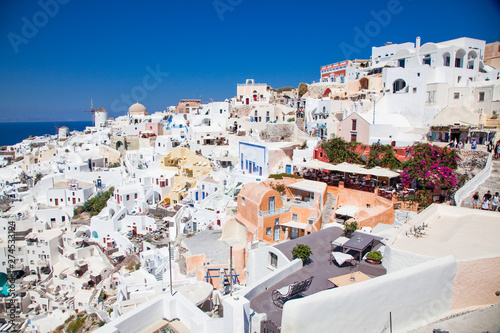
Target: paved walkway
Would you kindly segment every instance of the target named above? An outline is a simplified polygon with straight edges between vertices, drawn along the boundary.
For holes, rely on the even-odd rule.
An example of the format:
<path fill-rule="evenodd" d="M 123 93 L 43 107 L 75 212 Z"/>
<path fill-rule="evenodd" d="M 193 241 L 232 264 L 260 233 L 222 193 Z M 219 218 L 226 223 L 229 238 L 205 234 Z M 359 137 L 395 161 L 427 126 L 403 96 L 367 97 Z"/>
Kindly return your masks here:
<path fill-rule="evenodd" d="M 485 193 L 489 190 L 493 196 L 495 192 L 500 192 L 500 160 L 493 160 L 491 173 L 489 177 L 482 183 L 475 188 L 462 202 L 461 206 L 464 207 L 472 208 L 472 197 L 475 192 L 479 192 L 480 198 L 481 199 Z"/>

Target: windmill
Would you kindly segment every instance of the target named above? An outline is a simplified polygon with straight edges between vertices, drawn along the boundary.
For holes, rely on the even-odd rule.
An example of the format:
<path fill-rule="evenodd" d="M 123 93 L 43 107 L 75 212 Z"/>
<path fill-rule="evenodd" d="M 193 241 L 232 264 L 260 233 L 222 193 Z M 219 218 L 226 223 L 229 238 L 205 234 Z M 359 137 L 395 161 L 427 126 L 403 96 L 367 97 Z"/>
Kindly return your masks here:
<path fill-rule="evenodd" d="M 89 111 L 82 111 L 85 112 L 91 112 L 92 116 L 92 122 L 94 126 L 95 124 L 95 112 L 93 103 L 93 99 L 91 97 L 91 110 Z"/>

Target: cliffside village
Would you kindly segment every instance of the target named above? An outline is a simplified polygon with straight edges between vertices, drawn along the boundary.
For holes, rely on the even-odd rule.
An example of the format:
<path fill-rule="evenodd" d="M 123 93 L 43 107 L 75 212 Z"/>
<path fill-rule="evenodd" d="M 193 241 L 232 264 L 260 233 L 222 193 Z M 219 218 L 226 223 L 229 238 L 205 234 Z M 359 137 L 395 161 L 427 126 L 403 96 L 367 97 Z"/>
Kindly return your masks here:
<path fill-rule="evenodd" d="M 94 125 L 79 133 L 62 126 L 56 135 L 31 137 L 0 151 L 0 271 L 8 280 L 2 281 L 0 331 L 43 332 L 69 332 L 68 325 L 78 325 L 94 332 L 378 332 L 495 331 L 500 328 L 500 211 L 473 209 L 474 195 L 500 191 L 499 163 L 495 158 L 495 145 L 500 138 L 500 44 L 469 38 L 423 43 L 419 37 L 413 42 L 372 47 L 371 59 L 349 59 L 320 67 L 319 82 L 278 89 L 250 78 L 236 86 L 236 95 L 221 102 L 183 99 L 166 110 L 153 112 L 139 102 L 130 106 L 127 114 L 112 118 L 103 106 L 92 112 Z M 406 148 L 420 142 L 460 150 L 466 181 L 453 193 L 440 188 L 432 191 L 432 204 L 423 211 L 408 204 L 403 195 L 414 194 L 416 186 L 402 186 L 401 171 L 350 163 L 331 163 L 322 143 L 334 137 L 364 145 L 390 145 L 400 162 L 409 158 Z M 296 251 L 305 247 L 310 250 L 305 259 Z"/>

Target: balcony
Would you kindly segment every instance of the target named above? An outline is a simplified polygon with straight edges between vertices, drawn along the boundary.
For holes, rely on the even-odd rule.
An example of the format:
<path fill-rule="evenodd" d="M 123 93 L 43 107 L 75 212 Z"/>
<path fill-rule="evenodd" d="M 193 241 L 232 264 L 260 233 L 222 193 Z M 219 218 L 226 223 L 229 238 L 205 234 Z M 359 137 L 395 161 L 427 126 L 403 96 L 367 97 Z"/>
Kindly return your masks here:
<path fill-rule="evenodd" d="M 284 207 L 277 209 L 265 211 L 258 210 L 258 216 L 261 217 L 266 217 L 280 214 L 285 213 L 290 211 L 290 207 L 288 206 L 289 207 Z"/>

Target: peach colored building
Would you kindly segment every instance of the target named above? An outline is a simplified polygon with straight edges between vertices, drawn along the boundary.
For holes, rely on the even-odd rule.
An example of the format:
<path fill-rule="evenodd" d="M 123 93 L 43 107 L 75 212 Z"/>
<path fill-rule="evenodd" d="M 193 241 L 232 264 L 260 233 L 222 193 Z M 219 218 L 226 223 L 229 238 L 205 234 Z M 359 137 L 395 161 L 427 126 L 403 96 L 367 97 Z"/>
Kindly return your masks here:
<path fill-rule="evenodd" d="M 326 202 L 327 192 L 325 183 L 306 180 L 298 180 L 286 179 L 288 184 L 284 184 L 284 195 L 272 188 L 275 184 L 257 183 L 250 183 L 244 186 L 238 196 L 238 207 L 235 219 L 246 228 L 247 241 L 258 239 L 269 243 L 273 243 L 296 238 L 321 229 L 322 221 L 322 208 Z"/>
<path fill-rule="evenodd" d="M 187 114 L 191 113 L 194 109 L 198 109 L 199 108 L 201 104 L 201 100 L 197 99 L 183 99 L 178 103 L 176 107 L 176 113 L 181 114 Z"/>
<path fill-rule="evenodd" d="M 237 91 L 236 100 L 237 104 L 243 104 L 245 105 L 254 104 L 258 102 L 269 102 L 271 95 L 271 88 L 265 83 L 255 83 L 255 79 L 247 79 L 245 84 L 237 84 Z"/>
<path fill-rule="evenodd" d="M 345 141 L 350 142 L 355 141 L 359 142 L 363 144 L 369 144 L 370 134 L 370 123 L 363 118 L 362 116 L 355 112 L 353 112 L 347 117 L 341 121 L 338 127 L 337 136 L 342 137 Z"/>
<path fill-rule="evenodd" d="M 162 130 L 164 129 L 162 123 L 146 123 L 144 124 L 145 128 L 145 131 L 142 133 L 140 134 L 153 134 L 156 136 L 158 136 L 163 135 L 164 131 Z"/>

